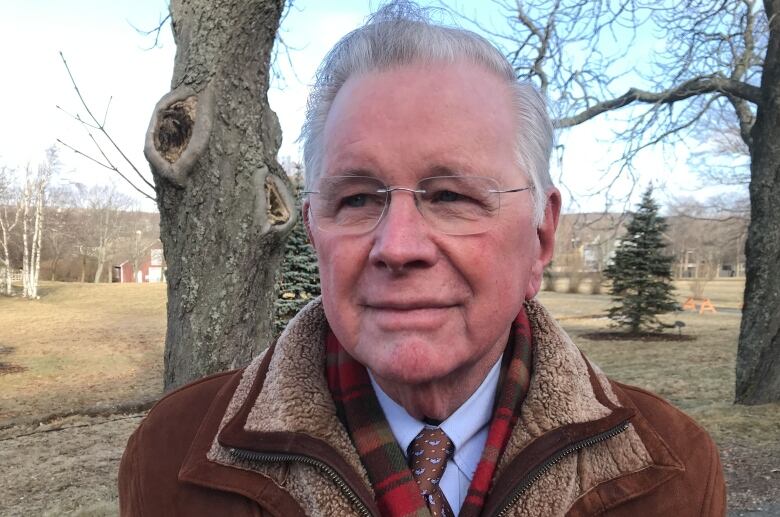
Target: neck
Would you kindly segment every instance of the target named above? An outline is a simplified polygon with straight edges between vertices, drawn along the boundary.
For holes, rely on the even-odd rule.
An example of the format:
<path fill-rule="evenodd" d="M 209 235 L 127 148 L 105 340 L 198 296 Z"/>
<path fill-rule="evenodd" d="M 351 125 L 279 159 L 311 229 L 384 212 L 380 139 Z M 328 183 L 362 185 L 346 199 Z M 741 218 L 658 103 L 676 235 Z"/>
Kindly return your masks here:
<path fill-rule="evenodd" d="M 431 420 L 444 421 L 458 409 L 479 387 L 486 377 L 492 367 L 503 353 L 505 349 L 508 336 L 508 332 L 487 353 L 475 363 L 461 367 L 442 378 L 412 384 L 400 382 L 377 375 L 373 370 L 371 373 L 375 381 L 388 396 L 401 406 L 413 417 L 420 421 Z"/>

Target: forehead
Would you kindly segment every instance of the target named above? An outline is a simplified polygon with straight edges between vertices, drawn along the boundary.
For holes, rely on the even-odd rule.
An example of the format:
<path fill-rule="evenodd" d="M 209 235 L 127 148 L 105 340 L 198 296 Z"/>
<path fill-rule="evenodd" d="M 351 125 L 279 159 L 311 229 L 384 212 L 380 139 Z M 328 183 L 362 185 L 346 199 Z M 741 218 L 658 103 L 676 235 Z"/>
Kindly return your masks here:
<path fill-rule="evenodd" d="M 413 64 L 353 76 L 344 84 L 334 100 L 323 131 L 324 140 L 323 169 L 325 176 L 359 171 L 389 179 L 399 177 L 435 175 L 447 170 L 461 173 L 499 177 L 506 173 L 515 173 L 516 130 L 510 88 L 505 82 L 481 67 L 467 63 L 433 65 Z"/>

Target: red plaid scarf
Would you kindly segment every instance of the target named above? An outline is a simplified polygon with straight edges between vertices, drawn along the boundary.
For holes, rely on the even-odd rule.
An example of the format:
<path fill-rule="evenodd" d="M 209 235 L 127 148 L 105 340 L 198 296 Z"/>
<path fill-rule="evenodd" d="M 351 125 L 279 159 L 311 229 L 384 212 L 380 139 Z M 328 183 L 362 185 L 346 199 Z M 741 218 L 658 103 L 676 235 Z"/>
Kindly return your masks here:
<path fill-rule="evenodd" d="M 403 452 L 397 444 L 372 387 L 366 369 L 346 353 L 334 335 L 329 333 L 326 345 L 328 383 L 339 417 L 348 430 L 367 472 L 375 492 L 376 501 L 383 517 L 429 517 L 429 511 L 414 480 Z M 461 516 L 477 516 L 481 511 L 498 462 L 518 417 L 530 383 L 532 360 L 532 341 L 530 327 L 523 309 L 513 323 L 502 366 L 502 377 L 484 451 L 459 514 Z"/>

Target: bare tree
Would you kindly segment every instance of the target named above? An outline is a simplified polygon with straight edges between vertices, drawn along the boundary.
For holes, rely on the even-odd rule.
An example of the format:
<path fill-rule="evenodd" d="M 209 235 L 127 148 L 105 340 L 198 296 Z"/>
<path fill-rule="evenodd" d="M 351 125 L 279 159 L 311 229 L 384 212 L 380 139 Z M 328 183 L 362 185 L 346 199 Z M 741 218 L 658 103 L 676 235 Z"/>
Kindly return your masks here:
<path fill-rule="evenodd" d="M 53 147 L 47 150 L 45 161 L 39 164 L 33 173 L 33 166 L 27 165 L 21 200 L 22 207 L 21 213 L 23 248 L 22 274 L 23 286 L 23 296 L 30 299 L 38 299 L 38 285 L 44 218 L 44 210 L 49 182 L 58 165 L 56 148 Z"/>
<path fill-rule="evenodd" d="M 47 212 L 48 222 L 44 230 L 45 247 L 42 259 L 48 259 L 49 263 L 51 281 L 57 280 L 58 267 L 63 259 L 68 256 L 69 252 L 73 249 L 78 219 L 77 191 L 69 184 L 51 186 L 49 193 L 49 208 Z"/>
<path fill-rule="evenodd" d="M 511 31 L 498 35 L 509 50 L 519 77 L 535 80 L 554 102 L 560 128 L 571 127 L 611 111 L 627 107 L 626 129 L 618 136 L 626 143 L 620 173 L 633 173 L 632 161 L 641 150 L 658 143 L 687 141 L 705 133 L 699 123 L 714 109 L 731 112 L 740 138 L 750 155 L 750 226 L 746 242 L 746 285 L 738 351 L 736 398 L 737 403 L 754 404 L 780 400 L 780 328 L 776 324 L 780 303 L 780 276 L 775 273 L 780 257 L 780 210 L 776 209 L 780 196 L 780 125 L 780 0 L 744 0 L 731 2 L 687 0 L 671 4 L 631 0 L 582 2 L 578 0 L 551 0 L 532 3 L 498 2 L 507 10 Z"/>
<path fill-rule="evenodd" d="M 87 193 L 86 207 L 89 215 L 89 232 L 92 237 L 91 253 L 97 259 L 97 266 L 94 278 L 94 283 L 99 283 L 108 258 L 112 255 L 114 245 L 124 230 L 122 213 L 132 207 L 132 199 L 118 191 L 114 185 L 108 186 L 92 186 Z"/>
<path fill-rule="evenodd" d="M 14 171 L 3 165 L 0 169 L 0 241 L 2 253 L 0 257 L 0 264 L 3 268 L 3 290 L 5 294 L 9 296 L 13 294 L 12 285 L 12 271 L 9 248 L 9 240 L 11 233 L 18 223 L 22 208 L 19 193 L 15 187 L 14 182 L 15 176 Z"/>

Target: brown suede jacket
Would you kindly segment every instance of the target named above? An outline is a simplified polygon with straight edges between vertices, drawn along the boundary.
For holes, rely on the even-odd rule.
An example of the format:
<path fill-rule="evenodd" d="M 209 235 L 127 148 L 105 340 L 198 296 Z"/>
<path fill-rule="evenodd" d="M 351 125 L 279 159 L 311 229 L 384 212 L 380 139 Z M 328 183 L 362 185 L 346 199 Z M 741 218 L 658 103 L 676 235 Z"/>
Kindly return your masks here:
<path fill-rule="evenodd" d="M 120 467 L 119 482 L 121 514 L 128 516 L 220 515 L 327 516 L 379 516 L 367 474 L 346 431 L 336 415 L 325 377 L 323 339 L 328 326 L 320 303 L 315 300 L 292 321 L 277 343 L 243 370 L 207 377 L 169 394 L 155 406 L 130 439 Z M 534 369 L 530 390 L 500 463 L 482 515 L 543 516 L 725 516 L 725 488 L 718 452 L 710 437 L 686 415 L 651 393 L 611 381 L 587 361 L 551 316 L 536 302 L 526 304 L 534 338 Z"/>

